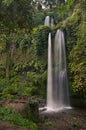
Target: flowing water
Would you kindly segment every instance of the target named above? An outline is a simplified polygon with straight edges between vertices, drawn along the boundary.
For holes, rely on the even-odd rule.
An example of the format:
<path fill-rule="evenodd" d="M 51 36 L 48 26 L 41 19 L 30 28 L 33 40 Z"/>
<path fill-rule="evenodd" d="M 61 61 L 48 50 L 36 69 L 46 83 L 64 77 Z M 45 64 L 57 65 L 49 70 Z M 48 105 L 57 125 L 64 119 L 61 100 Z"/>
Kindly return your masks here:
<path fill-rule="evenodd" d="M 55 25 L 54 24 L 54 18 L 51 18 L 51 26 Z"/>
<path fill-rule="evenodd" d="M 49 33 L 48 42 L 48 70 L 47 87 L 47 110 L 52 110 L 56 111 L 61 110 L 65 108 L 69 108 L 70 105 L 69 100 L 68 82 L 67 75 L 66 61 L 65 46 L 64 33 L 60 30 L 58 29 L 55 36 L 54 51 L 53 57 L 52 54 L 52 50 L 51 37 L 51 33 Z M 52 60 L 53 58 L 53 62 Z"/>
<path fill-rule="evenodd" d="M 49 33 L 48 40 L 48 69 L 47 82 L 47 93 L 48 91 L 47 96 L 47 104 L 48 108 L 52 108 L 53 100 L 53 79 L 52 75 L 53 77 L 52 73 L 53 75 L 52 70 L 52 50 L 51 37 L 51 33 Z"/>
<path fill-rule="evenodd" d="M 53 26 L 54 24 L 54 18 L 53 17 L 51 18 L 50 16 L 46 16 L 45 18 L 44 25 L 47 26 Z"/>
<path fill-rule="evenodd" d="M 50 26 L 50 17 L 48 16 L 45 17 L 44 25 L 46 26 Z"/>

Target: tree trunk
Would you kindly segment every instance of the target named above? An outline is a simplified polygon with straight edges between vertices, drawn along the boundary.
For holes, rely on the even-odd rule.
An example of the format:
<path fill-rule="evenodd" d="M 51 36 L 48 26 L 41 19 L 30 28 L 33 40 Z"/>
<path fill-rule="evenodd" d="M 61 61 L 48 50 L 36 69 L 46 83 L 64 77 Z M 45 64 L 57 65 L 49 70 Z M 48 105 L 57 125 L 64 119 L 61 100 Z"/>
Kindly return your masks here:
<path fill-rule="evenodd" d="M 9 79 L 10 77 L 10 68 L 11 60 L 10 62 L 11 58 L 10 51 L 10 47 L 9 43 L 6 43 L 6 78 Z"/>

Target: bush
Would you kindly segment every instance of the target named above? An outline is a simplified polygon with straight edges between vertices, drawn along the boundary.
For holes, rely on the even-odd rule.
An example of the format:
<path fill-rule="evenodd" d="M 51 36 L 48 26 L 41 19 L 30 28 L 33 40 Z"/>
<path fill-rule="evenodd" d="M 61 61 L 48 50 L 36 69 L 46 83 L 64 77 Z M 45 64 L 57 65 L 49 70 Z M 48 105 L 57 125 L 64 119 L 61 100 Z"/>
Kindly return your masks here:
<path fill-rule="evenodd" d="M 29 100 L 26 104 L 24 110 L 24 116 L 30 121 L 37 123 L 39 122 L 39 106 L 37 101 L 36 98 L 34 99 L 29 99 Z"/>
<path fill-rule="evenodd" d="M 34 36 L 33 40 L 34 38 L 33 42 L 34 46 L 34 50 L 35 54 L 38 58 L 41 58 L 45 56 L 46 54 L 47 56 L 47 47 L 48 35 L 50 31 L 50 28 L 45 26 L 40 26 L 34 31 L 34 35 L 32 36 Z"/>
<path fill-rule="evenodd" d="M 21 126 L 25 128 L 28 128 L 32 130 L 38 130 L 38 125 L 37 127 L 36 123 L 32 122 L 29 122 L 29 120 L 24 118 L 18 113 L 12 109 L 10 108 L 4 107 L 0 107 L 0 120 L 8 121 L 9 122 L 16 125 Z"/>

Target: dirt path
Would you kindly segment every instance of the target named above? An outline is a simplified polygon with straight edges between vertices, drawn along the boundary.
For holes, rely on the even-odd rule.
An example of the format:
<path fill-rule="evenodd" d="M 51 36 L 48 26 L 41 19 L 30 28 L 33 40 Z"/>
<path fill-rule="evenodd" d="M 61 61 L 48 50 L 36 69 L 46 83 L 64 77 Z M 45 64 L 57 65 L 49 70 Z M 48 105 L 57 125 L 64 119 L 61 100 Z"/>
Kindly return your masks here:
<path fill-rule="evenodd" d="M 29 129 L 25 129 L 11 124 L 3 121 L 0 121 L 0 130 L 27 130 Z"/>

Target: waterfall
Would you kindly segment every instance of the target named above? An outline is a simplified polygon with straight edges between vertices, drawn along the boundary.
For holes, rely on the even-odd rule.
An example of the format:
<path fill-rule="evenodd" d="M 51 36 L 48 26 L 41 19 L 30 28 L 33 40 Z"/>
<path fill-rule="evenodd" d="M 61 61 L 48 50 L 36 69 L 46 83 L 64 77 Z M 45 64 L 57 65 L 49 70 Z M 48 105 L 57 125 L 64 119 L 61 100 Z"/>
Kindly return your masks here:
<path fill-rule="evenodd" d="M 65 46 L 64 33 L 60 30 L 58 29 L 55 36 L 55 40 L 54 51 L 54 92 L 55 90 L 54 97 L 54 101 L 57 105 L 55 106 L 58 108 L 60 107 L 61 108 L 69 106 L 69 98 L 68 83 L 67 72 L 66 63 L 66 59 Z"/>
<path fill-rule="evenodd" d="M 66 61 L 65 46 L 64 33 L 60 30 L 58 29 L 55 36 L 54 50 L 53 57 L 52 56 L 51 37 L 51 33 L 49 33 L 48 42 L 48 70 L 47 87 L 47 110 L 53 110 L 55 111 L 60 110 L 66 108 L 68 108 L 70 106 L 69 102 L 69 98 L 68 83 L 67 74 Z M 52 64 L 52 62 L 53 63 L 53 67 Z M 53 58 L 53 62 L 52 61 Z"/>
<path fill-rule="evenodd" d="M 46 16 L 44 23 L 45 26 L 50 26 L 50 17 L 48 16 Z"/>
<path fill-rule="evenodd" d="M 51 26 L 55 25 L 54 24 L 54 20 L 55 19 L 51 18 Z"/>
<path fill-rule="evenodd" d="M 54 24 L 54 18 L 49 16 L 46 16 L 45 18 L 44 25 L 47 26 L 53 26 Z"/>
<path fill-rule="evenodd" d="M 48 40 L 48 70 L 47 83 L 47 93 L 48 91 L 47 96 L 47 107 L 50 108 L 52 107 L 53 101 L 53 79 L 52 75 L 53 77 L 52 72 L 52 48 L 51 44 L 52 46 L 51 41 L 51 33 L 49 33 Z"/>

